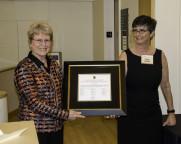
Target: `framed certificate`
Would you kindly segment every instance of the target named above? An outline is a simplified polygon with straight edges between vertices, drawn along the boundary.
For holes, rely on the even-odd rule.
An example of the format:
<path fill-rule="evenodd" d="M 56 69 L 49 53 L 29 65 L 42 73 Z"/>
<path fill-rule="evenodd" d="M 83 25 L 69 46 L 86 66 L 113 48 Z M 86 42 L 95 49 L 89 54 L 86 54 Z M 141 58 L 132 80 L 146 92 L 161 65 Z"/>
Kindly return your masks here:
<path fill-rule="evenodd" d="M 74 110 L 81 111 L 83 115 L 87 116 L 116 115 L 126 115 L 126 109 L 125 86 L 125 65 L 124 61 L 64 61 L 64 73 L 63 92 L 64 102 L 65 108 Z"/>

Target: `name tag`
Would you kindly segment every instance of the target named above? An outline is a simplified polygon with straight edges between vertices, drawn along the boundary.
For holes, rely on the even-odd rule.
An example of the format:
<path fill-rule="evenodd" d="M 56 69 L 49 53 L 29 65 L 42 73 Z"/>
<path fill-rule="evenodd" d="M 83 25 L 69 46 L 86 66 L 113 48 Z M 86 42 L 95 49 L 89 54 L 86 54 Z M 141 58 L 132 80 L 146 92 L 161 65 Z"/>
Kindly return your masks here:
<path fill-rule="evenodd" d="M 153 56 L 151 55 L 142 55 L 141 58 L 141 64 L 153 64 Z"/>

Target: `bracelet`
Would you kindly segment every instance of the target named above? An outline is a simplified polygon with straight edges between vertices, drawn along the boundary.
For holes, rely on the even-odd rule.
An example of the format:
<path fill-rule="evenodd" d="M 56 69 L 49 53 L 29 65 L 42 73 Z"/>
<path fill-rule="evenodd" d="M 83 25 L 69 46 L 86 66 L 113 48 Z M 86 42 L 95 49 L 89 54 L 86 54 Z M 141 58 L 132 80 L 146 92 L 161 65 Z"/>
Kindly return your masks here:
<path fill-rule="evenodd" d="M 170 109 L 172 110 L 167 110 L 168 115 L 170 113 L 175 113 L 175 109 Z"/>

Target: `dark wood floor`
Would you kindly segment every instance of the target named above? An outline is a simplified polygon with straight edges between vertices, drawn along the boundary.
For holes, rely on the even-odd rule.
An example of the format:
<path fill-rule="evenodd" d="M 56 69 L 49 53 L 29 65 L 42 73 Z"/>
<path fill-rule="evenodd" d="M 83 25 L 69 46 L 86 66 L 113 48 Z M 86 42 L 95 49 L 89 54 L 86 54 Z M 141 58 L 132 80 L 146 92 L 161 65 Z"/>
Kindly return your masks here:
<path fill-rule="evenodd" d="M 103 117 L 88 117 L 84 119 L 80 119 L 73 121 L 66 121 L 64 125 L 64 144 L 117 144 L 117 139 L 116 126 L 116 120 L 114 119 L 107 119 Z M 12 112 L 10 116 L 9 114 L 9 122 L 16 121 L 17 121 L 17 111 L 16 110 L 13 114 Z"/>

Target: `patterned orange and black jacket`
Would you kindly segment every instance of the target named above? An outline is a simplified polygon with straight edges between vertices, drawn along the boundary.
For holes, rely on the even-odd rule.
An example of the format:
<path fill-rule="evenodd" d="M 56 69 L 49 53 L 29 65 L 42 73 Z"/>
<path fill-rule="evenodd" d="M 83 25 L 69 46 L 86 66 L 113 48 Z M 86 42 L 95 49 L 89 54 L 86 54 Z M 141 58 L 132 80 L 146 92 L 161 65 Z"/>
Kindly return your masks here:
<path fill-rule="evenodd" d="M 19 95 L 19 113 L 18 115 L 20 120 L 34 120 L 37 132 L 54 132 L 61 129 L 63 124 L 63 121 L 68 119 L 69 112 L 62 109 L 62 77 L 61 66 L 55 61 L 47 57 L 48 65 L 48 70 L 44 67 L 43 63 L 34 56 L 30 52 L 28 56 L 21 61 L 17 66 L 15 70 L 15 75 L 14 80 L 17 91 Z"/>

